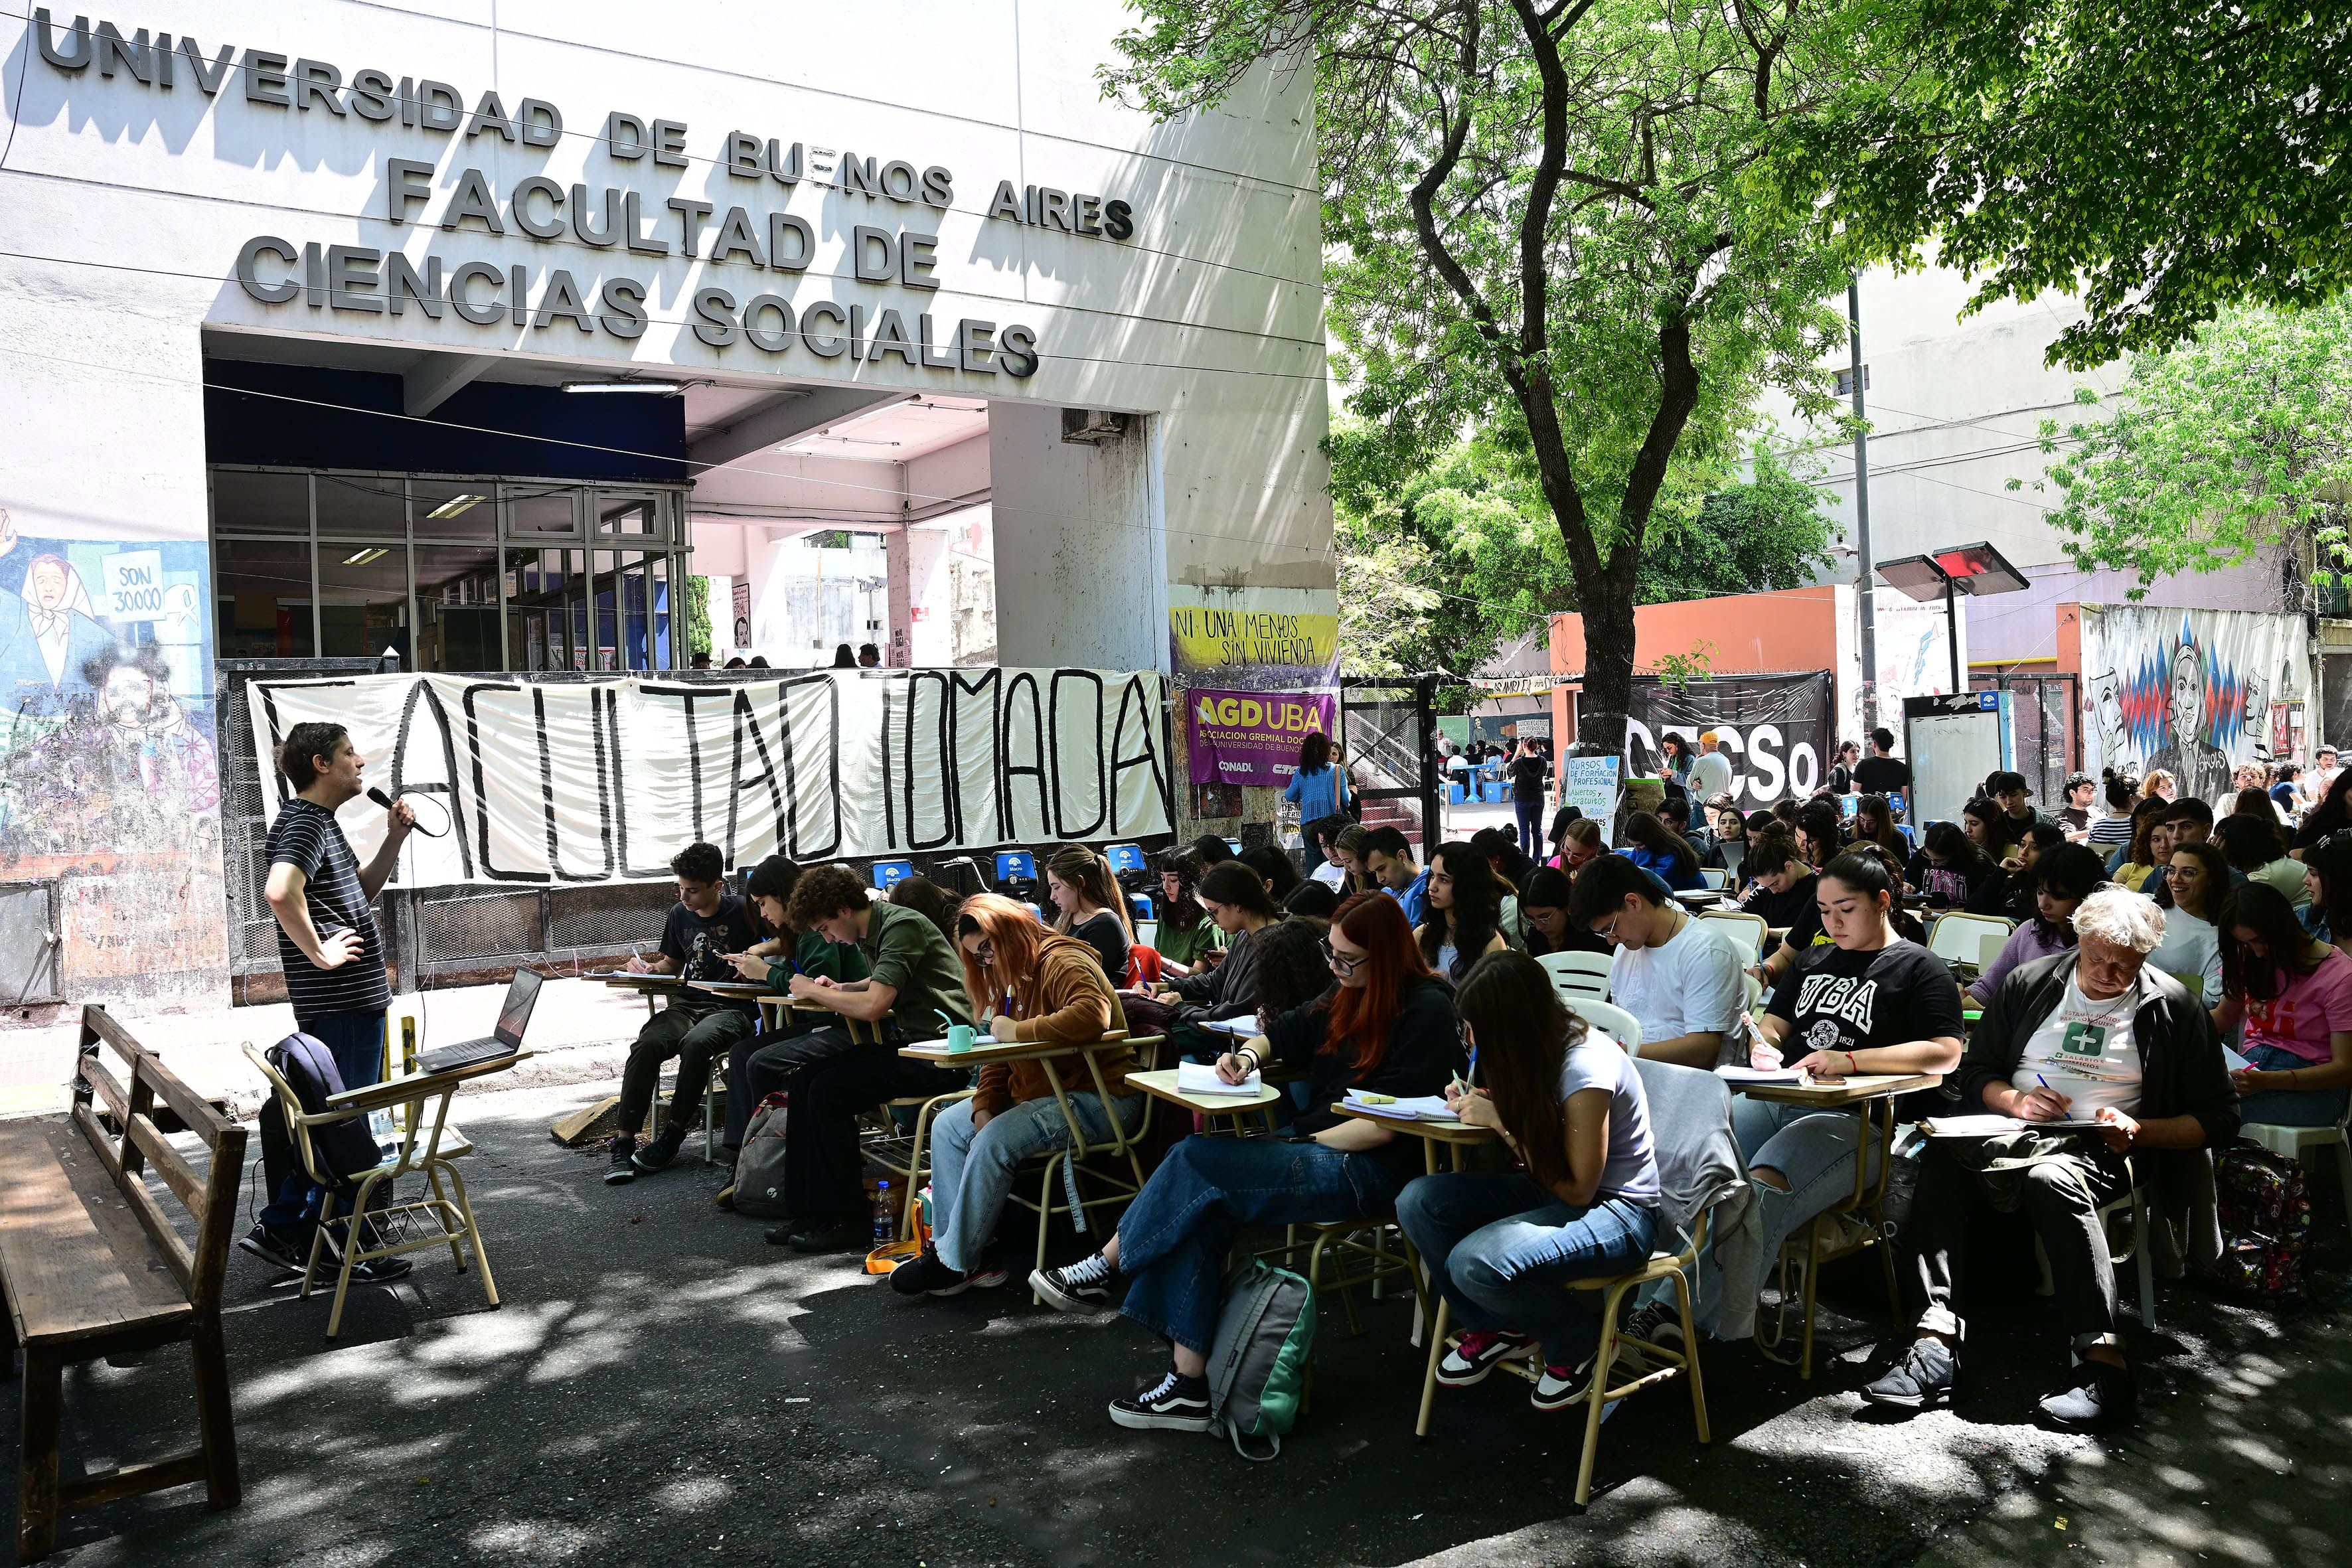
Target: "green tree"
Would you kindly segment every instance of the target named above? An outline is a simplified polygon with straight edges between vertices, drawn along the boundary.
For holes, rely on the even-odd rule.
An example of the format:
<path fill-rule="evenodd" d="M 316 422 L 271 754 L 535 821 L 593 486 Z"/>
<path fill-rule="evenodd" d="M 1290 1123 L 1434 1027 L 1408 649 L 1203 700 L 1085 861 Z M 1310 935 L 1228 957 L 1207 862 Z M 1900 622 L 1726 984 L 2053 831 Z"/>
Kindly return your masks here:
<path fill-rule="evenodd" d="M 1390 447 L 1365 421 L 1343 416 L 1330 436 L 1344 649 L 1350 675 L 1436 670 L 1466 679 L 1493 658 L 1501 643 L 1580 605 L 1565 549 L 1539 486 L 1507 446 L 1481 436 L 1456 444 L 1402 477 L 1389 471 Z M 1752 477 L 1678 462 L 1651 521 L 1653 546 L 1643 556 L 1634 592 L 1644 604 L 1797 587 L 1832 567 L 1834 531 L 1819 494 L 1760 446 L 1750 456 Z M 1390 601 L 1405 583 L 1414 590 L 1408 614 Z M 1370 638 L 1359 651 L 1353 637 Z"/>
<path fill-rule="evenodd" d="M 1145 22 L 1120 37 L 1125 61 L 1104 71 L 1105 88 L 1169 116 L 1215 104 L 1262 62 L 1315 68 L 1329 324 L 1356 409 L 1405 472 L 1475 427 L 1522 445 L 1585 621 L 1590 651 L 1579 739 L 1611 752 L 1622 743 L 1633 667 L 1634 605 L 1654 513 L 1678 463 L 1727 461 L 1761 387 L 1781 385 L 1808 417 L 1832 412 L 1819 358 L 1843 331 L 1823 300 L 1843 284 L 1845 268 L 1816 238 L 1811 212 L 1750 190 L 1749 177 L 1775 132 L 1821 100 L 1810 80 L 1871 39 L 1865 29 L 1813 30 L 1811 0 L 1766 8 L 1738 0 L 1135 0 Z"/>
<path fill-rule="evenodd" d="M 2042 424 L 2042 450 L 2056 458 L 2046 469 L 2046 485 L 2062 498 L 2053 521 L 2067 531 L 2066 548 L 2079 566 L 2136 571 L 2135 600 L 2158 577 L 2244 563 L 2273 545 L 2314 552 L 2323 582 L 2348 564 L 2344 506 L 2352 493 L 2352 301 L 2341 299 L 2305 311 L 2245 307 L 2227 310 L 2193 339 L 2166 353 L 2135 357 L 2125 386 L 2109 399 L 2109 418 Z M 2086 389 L 2077 401 L 2097 401 Z"/>
<path fill-rule="evenodd" d="M 2339 0 L 1855 0 L 1848 16 L 1877 35 L 1895 68 L 1854 70 L 1831 85 L 1826 112 L 1790 123 L 1772 166 L 1790 179 L 1791 207 L 1811 207 L 1824 184 L 1832 195 L 1824 214 L 1870 255 L 1916 260 L 1931 239 L 1938 260 L 1979 280 L 1972 309 L 2005 296 L 2026 301 L 2047 290 L 2080 291 L 2088 317 L 2060 334 L 2050 358 L 2079 369 L 2180 342 L 2233 300 L 2302 306 L 2330 299 L 2352 276 L 2352 249 L 2342 243 L 2342 214 L 2352 202 L 2352 4 Z"/>
<path fill-rule="evenodd" d="M 694 657 L 711 654 L 713 646 L 709 609 L 710 583 L 709 577 L 688 574 L 683 579 L 684 590 L 682 599 L 685 635 L 684 650 L 688 661 Z"/>

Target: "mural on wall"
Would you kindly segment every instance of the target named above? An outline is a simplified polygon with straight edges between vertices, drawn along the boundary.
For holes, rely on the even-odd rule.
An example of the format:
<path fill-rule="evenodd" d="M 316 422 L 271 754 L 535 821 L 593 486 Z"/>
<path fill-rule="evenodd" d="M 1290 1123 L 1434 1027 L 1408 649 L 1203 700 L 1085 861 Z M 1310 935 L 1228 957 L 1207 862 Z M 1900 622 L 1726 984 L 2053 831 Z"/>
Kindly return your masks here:
<path fill-rule="evenodd" d="M 2211 800 L 2231 793 L 2232 769 L 2246 762 L 2269 762 L 2273 755 L 2272 704 L 2304 700 L 2308 679 L 2305 626 L 2300 617 L 2249 612 L 2084 605 L 2082 626 L 2086 738 L 2097 747 L 2087 766 L 2111 765 L 2137 774 L 2159 768 L 2172 773 L 2180 796 Z"/>
<path fill-rule="evenodd" d="M 207 548 L 202 542 L 102 542 L 21 536 L 0 508 L 0 879 L 63 881 L 62 977 L 68 998 L 109 994 L 213 1000 L 224 966 L 218 788 L 206 597 Z"/>

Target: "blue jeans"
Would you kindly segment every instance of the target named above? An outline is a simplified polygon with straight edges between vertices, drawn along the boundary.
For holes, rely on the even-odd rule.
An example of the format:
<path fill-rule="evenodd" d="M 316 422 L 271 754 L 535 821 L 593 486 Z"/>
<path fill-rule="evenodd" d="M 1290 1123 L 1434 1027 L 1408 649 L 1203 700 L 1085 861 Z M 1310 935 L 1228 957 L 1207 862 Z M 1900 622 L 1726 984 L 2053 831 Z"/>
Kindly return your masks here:
<path fill-rule="evenodd" d="M 1070 1146 L 1070 1125 L 1051 1094 L 999 1110 L 977 1130 L 973 1124 L 973 1101 L 964 1100 L 947 1108 L 931 1122 L 929 1181 L 933 1197 L 934 1245 L 943 1264 L 961 1273 L 973 1270 L 993 1234 L 1020 1163 L 1033 1156 Z M 1099 1095 L 1072 1092 L 1068 1099 L 1090 1142 L 1110 1138 L 1109 1120 Z M 1141 1121 L 1146 1097 L 1137 1094 L 1117 1098 L 1122 1128 L 1131 1131 Z"/>
<path fill-rule="evenodd" d="M 1534 858 L 1542 843 L 1543 799 L 1539 796 L 1533 799 L 1513 799 L 1514 810 L 1517 837 L 1522 853 Z"/>
<path fill-rule="evenodd" d="M 266 1186 L 275 1196 L 257 1215 L 262 1225 L 285 1231 L 299 1244 L 306 1246 L 320 1210 L 319 1193 L 302 1168 L 275 1094 L 260 1116 Z M 386 1015 L 382 1012 L 346 1012 L 318 1018 L 297 1027 L 316 1038 L 330 1050 L 345 1090 L 372 1086 L 381 1080 Z"/>
<path fill-rule="evenodd" d="M 1218 1314 L 1226 1258 L 1237 1229 L 1251 1224 L 1328 1223 L 1387 1216 L 1391 1211 L 1398 1184 L 1379 1157 L 1334 1150 L 1311 1142 L 1192 1136 L 1176 1144 L 1128 1209 L 1118 1230 L 1119 1270 L 1131 1279 L 1123 1313 L 1181 1346 L 1205 1353 L 1211 1346 Z"/>
<path fill-rule="evenodd" d="M 2269 1090 L 2245 1098 L 2239 1103 L 2242 1122 L 2294 1127 L 2334 1126 L 2344 1116 L 2349 1088 L 2330 1089 Z M 2309 1070 L 2315 1065 L 2278 1046 L 2259 1045 L 2243 1053 L 2254 1068 L 2273 1071 Z"/>
<path fill-rule="evenodd" d="M 1567 1281 L 1628 1271 L 1649 1259 L 1657 1215 L 1654 1207 L 1612 1196 L 1580 1210 L 1560 1201 L 1521 1173 L 1460 1173 L 1423 1176 L 1411 1184 L 1396 1202 L 1399 1221 L 1464 1328 L 1479 1331 L 1510 1330 L 1537 1336 L 1548 1365 L 1571 1368 L 1589 1359 L 1599 1343 L 1599 1295 L 1563 1289 Z"/>

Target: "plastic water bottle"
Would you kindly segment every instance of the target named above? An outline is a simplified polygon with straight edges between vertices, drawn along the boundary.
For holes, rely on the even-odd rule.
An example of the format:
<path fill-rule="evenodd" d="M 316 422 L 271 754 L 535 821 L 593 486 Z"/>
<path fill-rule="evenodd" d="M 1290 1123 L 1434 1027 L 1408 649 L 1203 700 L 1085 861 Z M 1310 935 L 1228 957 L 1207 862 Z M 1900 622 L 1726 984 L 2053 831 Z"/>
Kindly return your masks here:
<path fill-rule="evenodd" d="M 890 1196 L 890 1184 L 887 1180 L 877 1183 L 872 1204 L 872 1236 L 874 1244 L 877 1248 L 895 1243 L 897 1232 L 897 1217 L 893 1210 Z"/>

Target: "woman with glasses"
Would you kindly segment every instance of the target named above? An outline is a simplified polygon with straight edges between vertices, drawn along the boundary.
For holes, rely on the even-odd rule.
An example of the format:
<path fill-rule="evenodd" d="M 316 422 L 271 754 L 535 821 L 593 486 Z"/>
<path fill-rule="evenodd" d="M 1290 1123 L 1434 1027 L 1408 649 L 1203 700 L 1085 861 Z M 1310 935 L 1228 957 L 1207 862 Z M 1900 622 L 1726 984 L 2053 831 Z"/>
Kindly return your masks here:
<path fill-rule="evenodd" d="M 2030 871 L 2020 873 L 2035 889 L 2032 915 L 2020 922 L 1994 960 L 1969 987 L 1971 998 L 1980 1006 L 1990 1000 L 2008 973 L 2019 965 L 2073 948 L 2077 944 L 2072 923 L 2073 911 L 2106 879 L 2099 856 L 2081 844 L 2061 844 L 2039 855 Z"/>
<path fill-rule="evenodd" d="M 1156 989 L 1156 999 L 1170 1008 L 1165 1020 L 1170 1026 L 1245 1016 L 1255 1007 L 1254 937 L 1280 916 L 1260 874 L 1244 863 L 1228 859 L 1209 867 L 1199 880 L 1197 898 L 1212 922 L 1231 940 L 1224 959 L 1212 969 L 1174 980 Z M 1163 1032 L 1158 1020 L 1141 1020 L 1149 1032 Z"/>
<path fill-rule="evenodd" d="M 1442 844 L 1431 860 L 1423 923 L 1414 932 L 1425 963 L 1435 973 L 1456 984 L 1480 957 L 1507 946 L 1499 928 L 1501 889 L 1485 857 L 1469 844 Z"/>
<path fill-rule="evenodd" d="M 1157 902 L 1158 917 L 1154 945 L 1160 955 L 1162 974 L 1181 978 L 1202 966 L 1202 954 L 1214 948 L 1221 935 L 1195 896 L 1203 868 L 1188 851 L 1163 854 L 1160 864 L 1160 896 Z"/>
<path fill-rule="evenodd" d="M 1033 1272 L 1031 1287 L 1056 1310 L 1089 1312 L 1105 1309 L 1125 1284 L 1123 1312 L 1172 1344 L 1172 1365 L 1150 1389 L 1113 1401 L 1110 1417 L 1123 1427 L 1202 1432 L 1210 1425 L 1206 1357 L 1217 1322 L 1225 1262 L 1236 1232 L 1246 1226 L 1325 1223 L 1384 1217 L 1402 1187 L 1424 1169 L 1418 1140 L 1328 1110 L 1352 1088 L 1407 1099 L 1439 1095 L 1460 1066 L 1453 993 L 1428 972 L 1396 900 L 1374 892 L 1348 899 L 1327 934 L 1328 968 L 1336 983 L 1326 994 L 1271 1020 L 1265 1033 L 1221 1058 L 1216 1068 L 1225 1082 L 1242 1083 L 1263 1066 L 1277 1063 L 1307 1074 L 1308 1091 L 1289 1139 L 1191 1137 L 1177 1143 L 1122 1216 L 1117 1233 L 1101 1251 L 1069 1266 Z"/>
<path fill-rule="evenodd" d="M 1146 1101 L 1125 1079 L 1137 1064 L 1131 1049 L 1123 1046 L 1094 1055 L 1108 1103 L 1086 1058 L 992 1063 L 980 1068 L 973 1096 L 949 1108 L 931 1123 L 930 1182 L 936 1228 L 929 1246 L 892 1271 L 889 1283 L 900 1295 L 943 1297 L 1004 1283 L 1008 1270 L 985 1258 L 1017 1168 L 1027 1158 L 1071 1145 L 1071 1129 L 1063 1100 L 1092 1142 L 1139 1126 Z M 1001 895 L 982 893 L 967 900 L 956 918 L 956 940 L 968 997 L 985 999 L 983 1032 L 997 1041 L 1066 1042 L 1094 1040 L 1129 1025 L 1091 944 L 1041 926 L 1026 907 Z"/>
<path fill-rule="evenodd" d="M 1464 979 L 1457 998 L 1463 1038 L 1475 1055 L 1481 1088 L 1450 1087 L 1447 1099 L 1465 1124 L 1497 1131 L 1525 1170 L 1425 1175 L 1411 1184 L 1397 1203 L 1399 1220 L 1465 1329 L 1438 1364 L 1437 1382 L 1451 1388 L 1476 1384 L 1499 1363 L 1540 1352 L 1544 1369 L 1531 1394 L 1535 1408 L 1549 1412 L 1572 1405 L 1588 1390 L 1599 1336 L 1598 1293 L 1565 1289 L 1569 1280 L 1626 1271 L 1650 1257 L 1661 1191 L 1642 1079 L 1624 1049 L 1563 1007 L 1544 968 L 1521 953 L 1502 952 L 1483 957 Z"/>
<path fill-rule="evenodd" d="M 1555 868 L 1542 867 L 1532 872 L 1518 903 L 1525 950 L 1532 955 L 1568 952 L 1610 954 L 1614 947 L 1576 924 L 1570 917 L 1570 882 L 1568 874 Z"/>
<path fill-rule="evenodd" d="M 2180 846 L 2168 851 L 2168 864 L 2162 877 L 2170 898 L 2160 943 L 2148 956 L 2148 965 L 2174 976 L 2198 994 L 2200 1005 L 2218 1018 L 2223 994 L 2222 960 L 2217 918 L 2232 885 L 2228 862 L 2219 848 L 2209 843 Z M 2152 882 L 2142 889 L 2152 895 L 2156 885 Z"/>
<path fill-rule="evenodd" d="M 2244 1030 L 2240 1050 L 2251 1065 L 2231 1072 L 2242 1122 L 2296 1127 L 2332 1126 L 2342 1121 L 2352 1087 L 2352 958 L 2311 936 L 2296 921 L 2291 905 L 2274 889 L 2249 882 L 2232 892 L 2221 913 L 2224 994 L 2218 1025 L 2225 1034 L 2242 1020 Z"/>

